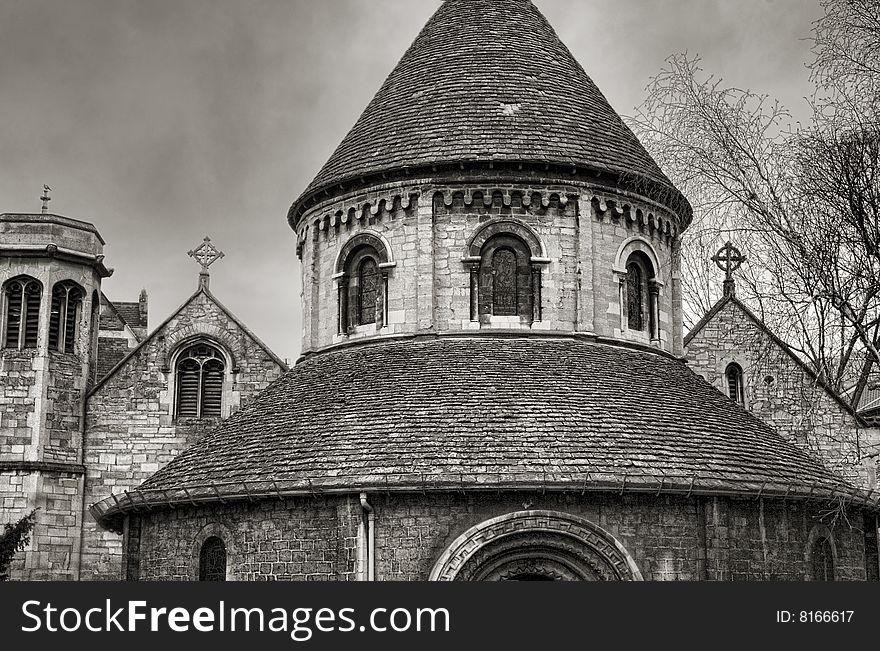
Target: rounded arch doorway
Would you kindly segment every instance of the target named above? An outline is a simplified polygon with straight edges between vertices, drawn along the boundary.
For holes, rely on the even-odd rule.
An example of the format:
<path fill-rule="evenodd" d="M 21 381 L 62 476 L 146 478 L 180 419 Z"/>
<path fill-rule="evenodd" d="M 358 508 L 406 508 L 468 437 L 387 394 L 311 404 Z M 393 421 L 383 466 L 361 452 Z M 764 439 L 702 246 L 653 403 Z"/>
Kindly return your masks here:
<path fill-rule="evenodd" d="M 429 579 L 440 581 L 567 581 L 642 580 L 641 574 L 632 558 L 620 542 L 609 533 L 586 519 L 557 511 L 521 511 L 493 518 L 473 527 L 457 538 L 441 555 L 431 572 Z"/>

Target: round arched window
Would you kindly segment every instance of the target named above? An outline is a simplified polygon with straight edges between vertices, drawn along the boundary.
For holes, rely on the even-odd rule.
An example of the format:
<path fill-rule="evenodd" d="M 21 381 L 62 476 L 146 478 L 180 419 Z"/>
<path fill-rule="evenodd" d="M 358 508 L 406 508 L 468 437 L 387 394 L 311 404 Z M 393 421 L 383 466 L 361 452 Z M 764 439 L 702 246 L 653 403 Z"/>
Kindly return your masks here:
<path fill-rule="evenodd" d="M 177 388 L 176 417 L 206 418 L 222 416 L 222 399 L 226 365 L 222 353 L 216 348 L 208 344 L 200 343 L 185 349 L 178 358 L 176 372 Z"/>
<path fill-rule="evenodd" d="M 823 535 L 814 542 L 811 556 L 812 566 L 811 570 L 813 580 L 818 581 L 835 581 L 835 574 L 833 550 L 830 540 Z"/>
<path fill-rule="evenodd" d="M 226 547 L 222 539 L 213 536 L 206 539 L 201 548 L 199 558 L 199 581 L 226 581 L 227 558 Z"/>
<path fill-rule="evenodd" d="M 728 395 L 731 399 L 740 404 L 744 404 L 744 394 L 743 371 L 741 367 L 736 363 L 732 363 L 727 366 L 725 374 L 727 385 Z"/>

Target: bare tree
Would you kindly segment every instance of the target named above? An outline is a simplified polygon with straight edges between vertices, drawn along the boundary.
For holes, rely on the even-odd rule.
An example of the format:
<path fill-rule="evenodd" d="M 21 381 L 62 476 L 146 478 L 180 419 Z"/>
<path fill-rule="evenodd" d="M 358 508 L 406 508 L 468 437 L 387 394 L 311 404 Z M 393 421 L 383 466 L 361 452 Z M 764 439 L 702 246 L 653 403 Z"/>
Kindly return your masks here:
<path fill-rule="evenodd" d="M 864 360 L 879 363 L 880 285 L 880 137 L 876 120 L 880 83 L 880 3 L 875 0 L 824 0 L 825 16 L 816 23 L 814 34 L 814 60 L 810 65 L 815 91 L 812 99 L 813 115 L 808 125 L 795 124 L 785 107 L 763 95 L 724 86 L 720 80 L 704 74 L 698 57 L 675 54 L 649 85 L 646 99 L 631 124 L 667 174 L 694 204 L 695 220 L 682 242 L 686 316 L 692 323 L 718 296 L 717 272 L 711 269 L 710 255 L 728 238 L 747 248 L 751 263 L 739 277 L 739 296 L 831 386 L 842 391 L 856 378 L 867 379 Z"/>

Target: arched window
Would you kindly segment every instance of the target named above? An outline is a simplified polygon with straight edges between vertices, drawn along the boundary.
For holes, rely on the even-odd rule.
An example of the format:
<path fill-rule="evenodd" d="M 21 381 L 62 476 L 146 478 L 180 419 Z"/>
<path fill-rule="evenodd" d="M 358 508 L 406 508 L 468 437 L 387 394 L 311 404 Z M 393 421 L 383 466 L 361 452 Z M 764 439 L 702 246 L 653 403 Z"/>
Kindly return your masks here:
<path fill-rule="evenodd" d="M 657 326 L 658 294 L 659 290 L 654 280 L 655 272 L 649 259 L 644 253 L 637 251 L 630 255 L 626 263 L 625 300 L 625 322 L 628 330 L 648 333 L 652 339 L 657 338 L 658 334 Z"/>
<path fill-rule="evenodd" d="M 91 339 L 90 344 L 90 376 L 93 382 L 98 379 L 96 376 L 97 371 L 98 349 L 98 341 L 100 330 L 100 297 L 97 291 L 93 291 L 91 299 L 90 332 Z"/>
<path fill-rule="evenodd" d="M 633 261 L 628 264 L 626 269 L 627 273 L 627 309 L 628 329 L 640 331 L 644 330 L 645 298 L 647 292 L 644 291 L 644 274 L 640 265 Z"/>
<path fill-rule="evenodd" d="M 527 244 L 517 236 L 510 233 L 500 233 L 490 238 L 483 244 L 479 260 L 479 267 L 475 271 L 477 277 L 472 279 L 472 294 L 477 284 L 475 309 L 479 320 L 489 320 L 493 317 L 520 317 L 520 321 L 528 323 L 540 320 L 540 298 L 541 272 L 537 267 L 533 268 L 531 261 L 531 252 Z"/>
<path fill-rule="evenodd" d="M 49 349 L 61 352 L 73 353 L 76 339 L 84 294 L 81 288 L 71 281 L 66 281 L 57 284 L 53 287 L 49 325 Z"/>
<path fill-rule="evenodd" d="M 37 348 L 39 326 L 39 316 L 42 291 L 42 285 L 35 279 L 28 277 L 19 277 L 9 281 L 3 286 L 4 302 L 4 321 L 3 344 L 4 348 L 20 349 Z"/>
<path fill-rule="evenodd" d="M 539 237 L 530 226 L 516 219 L 499 219 L 485 222 L 478 226 L 469 240 L 466 255 L 462 260 L 470 271 L 470 320 L 485 325 L 490 325 L 494 322 L 505 327 L 516 323 L 530 325 L 543 320 L 542 281 L 543 268 L 551 262 Z"/>
<path fill-rule="evenodd" d="M 494 252 L 492 260 L 493 287 L 492 298 L 492 314 L 500 316 L 516 316 L 518 312 L 517 256 L 515 251 L 509 248 L 501 248 Z"/>
<path fill-rule="evenodd" d="M 825 536 L 821 536 L 813 543 L 813 547 L 811 555 L 811 575 L 813 580 L 818 581 L 835 581 L 835 574 L 833 550 L 830 540 Z"/>
<path fill-rule="evenodd" d="M 204 541 L 199 556 L 199 581 L 226 581 L 226 576 L 227 558 L 226 547 L 222 539 L 216 536 L 211 536 Z"/>
<path fill-rule="evenodd" d="M 727 366 L 725 373 L 727 385 L 728 395 L 731 399 L 740 404 L 744 404 L 744 393 L 743 372 L 741 367 L 737 363 L 732 363 Z"/>
<path fill-rule="evenodd" d="M 347 334 L 359 326 L 375 325 L 377 329 L 385 326 L 387 309 L 388 269 L 394 263 L 388 263 L 386 250 L 380 239 L 370 234 L 361 234 L 356 236 L 345 245 L 341 254 L 336 278 L 338 285 L 338 334 Z"/>
<path fill-rule="evenodd" d="M 377 300 L 380 294 L 380 276 L 378 264 L 374 257 L 365 257 L 359 265 L 357 291 L 358 313 L 357 325 L 375 324 L 377 320 Z"/>
<path fill-rule="evenodd" d="M 177 398 L 176 403 L 177 407 L 176 412 L 177 417 L 190 417 L 195 418 L 218 417 L 222 416 L 222 400 L 225 371 L 225 362 L 222 353 L 213 346 L 200 342 L 185 349 L 178 358 L 176 372 Z"/>

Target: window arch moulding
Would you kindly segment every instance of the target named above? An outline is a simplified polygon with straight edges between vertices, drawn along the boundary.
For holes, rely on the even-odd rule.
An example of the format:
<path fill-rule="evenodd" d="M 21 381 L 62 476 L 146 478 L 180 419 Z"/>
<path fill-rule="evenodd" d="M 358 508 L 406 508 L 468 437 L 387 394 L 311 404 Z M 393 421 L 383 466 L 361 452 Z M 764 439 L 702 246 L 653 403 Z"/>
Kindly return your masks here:
<path fill-rule="evenodd" d="M 167 374 L 168 382 L 167 398 L 170 405 L 170 414 L 174 420 L 196 418 L 227 418 L 235 406 L 230 396 L 234 381 L 231 363 L 233 359 L 225 347 L 214 340 L 204 337 L 187 339 L 176 347 L 170 357 L 170 368 Z M 201 347 L 208 350 L 210 354 L 197 359 L 189 353 Z M 188 368 L 182 368 L 182 364 L 187 364 L 193 360 L 197 361 Z"/>
<path fill-rule="evenodd" d="M 470 273 L 470 320 L 485 325 L 508 327 L 519 327 L 524 324 L 529 326 L 543 320 L 542 279 L 543 270 L 551 261 L 546 255 L 546 249 L 541 239 L 527 224 L 508 218 L 486 222 L 479 226 L 469 240 L 466 255 L 462 261 Z"/>
<path fill-rule="evenodd" d="M 625 240 L 618 249 L 612 269 L 612 279 L 618 288 L 618 296 L 620 320 L 620 332 L 625 333 L 640 333 L 653 343 L 659 343 L 661 339 L 660 322 L 660 305 L 664 284 L 660 277 L 660 267 L 659 258 L 652 244 L 640 236 L 634 236 Z M 634 288 L 634 279 L 629 276 L 635 265 L 640 276 L 638 280 L 638 302 L 639 318 L 634 318 L 634 297 L 630 296 Z"/>
<path fill-rule="evenodd" d="M 334 268 L 336 272 L 333 277 L 337 290 L 337 334 L 345 336 L 355 333 L 360 328 L 372 326 L 378 331 L 388 325 L 389 275 L 396 265 L 390 245 L 382 235 L 373 231 L 358 232 L 348 240 L 339 251 Z"/>

